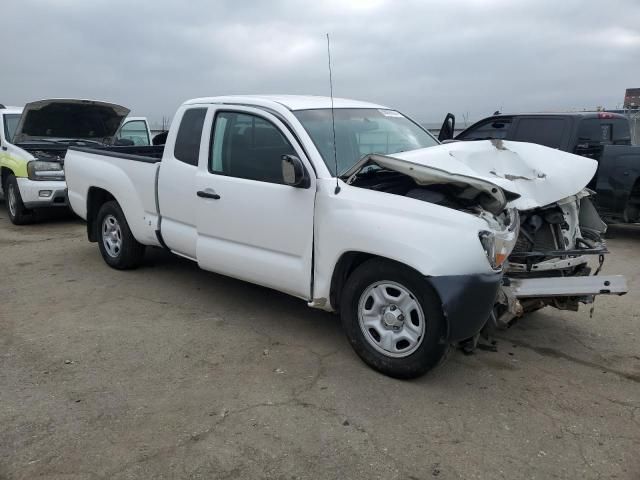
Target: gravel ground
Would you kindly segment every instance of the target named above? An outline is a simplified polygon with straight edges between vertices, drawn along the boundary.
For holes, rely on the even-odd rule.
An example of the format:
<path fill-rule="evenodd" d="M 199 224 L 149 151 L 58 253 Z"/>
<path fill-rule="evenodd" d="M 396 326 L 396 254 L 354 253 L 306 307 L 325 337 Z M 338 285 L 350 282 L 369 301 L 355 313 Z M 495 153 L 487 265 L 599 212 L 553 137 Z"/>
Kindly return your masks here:
<path fill-rule="evenodd" d="M 627 274 L 632 293 L 622 297 L 599 298 L 592 319 L 586 307 L 578 313 L 544 309 L 500 334 L 497 353 L 482 351 L 468 357 L 454 351 L 440 368 L 415 381 L 396 381 L 370 370 L 356 357 L 342 334 L 337 317 L 307 308 L 305 303 L 276 292 L 199 270 L 194 264 L 160 251 L 149 251 L 144 268 L 120 273 L 105 266 L 95 245 L 87 242 L 83 223 L 68 217 L 24 227 L 13 227 L 0 204 L 0 479 L 259 478 L 290 479 L 346 478 L 351 479 L 551 479 L 640 479 L 640 335 L 639 318 L 640 227 L 612 227 L 611 252 L 603 272 Z"/>

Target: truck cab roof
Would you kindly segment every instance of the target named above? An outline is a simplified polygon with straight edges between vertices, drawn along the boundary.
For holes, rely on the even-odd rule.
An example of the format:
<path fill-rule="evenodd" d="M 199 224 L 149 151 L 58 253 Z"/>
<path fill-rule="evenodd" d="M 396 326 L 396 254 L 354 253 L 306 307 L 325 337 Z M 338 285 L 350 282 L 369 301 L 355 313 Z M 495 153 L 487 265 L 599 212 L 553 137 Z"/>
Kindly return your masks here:
<path fill-rule="evenodd" d="M 332 108 L 332 104 L 331 97 L 306 95 L 236 95 L 230 96 L 207 97 L 194 99 L 185 102 L 185 105 L 202 104 L 229 104 L 262 107 L 270 107 L 275 109 L 279 109 L 283 107 L 291 111 Z M 390 109 L 387 107 L 372 103 L 342 98 L 333 98 L 333 108 L 361 108 Z"/>
<path fill-rule="evenodd" d="M 540 112 L 536 113 L 495 114 L 485 118 L 473 124 L 454 137 L 458 140 L 476 140 L 497 139 L 536 143 L 574 153 L 579 153 L 575 150 L 583 145 L 630 144 L 630 132 L 629 121 L 624 115 L 608 112 Z"/>
<path fill-rule="evenodd" d="M 555 117 L 553 116 L 562 117 L 569 117 L 585 119 L 588 118 L 596 118 L 600 119 L 605 118 L 619 118 L 623 119 L 626 118 L 624 115 L 605 111 L 584 111 L 580 112 L 542 112 L 508 113 L 503 113 L 495 114 L 487 117 L 482 121 L 492 118 L 502 118 L 507 117 L 511 118 L 516 117 Z"/>

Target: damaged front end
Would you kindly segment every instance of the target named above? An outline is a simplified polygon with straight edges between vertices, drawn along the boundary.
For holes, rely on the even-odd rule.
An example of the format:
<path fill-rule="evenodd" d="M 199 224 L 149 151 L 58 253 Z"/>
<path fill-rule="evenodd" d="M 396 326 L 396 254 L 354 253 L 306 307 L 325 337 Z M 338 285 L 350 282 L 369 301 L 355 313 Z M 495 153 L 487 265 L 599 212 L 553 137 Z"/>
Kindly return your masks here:
<path fill-rule="evenodd" d="M 627 292 L 626 280 L 622 275 L 598 276 L 608 252 L 603 236 L 607 226 L 599 217 L 590 199 L 588 190 L 584 190 L 578 194 L 564 199 L 547 206 L 520 212 L 520 228 L 517 242 L 505 265 L 505 278 L 503 286 L 500 290 L 493 320 L 496 327 L 507 327 L 515 320 L 525 314 L 550 305 L 562 310 L 577 311 L 580 304 L 593 304 L 596 295 L 605 294 L 621 295 Z"/>
<path fill-rule="evenodd" d="M 368 189 L 407 197 L 463 212 L 478 217 L 486 222 L 486 228 L 478 232 L 479 241 L 484 249 L 488 262 L 494 271 L 499 271 L 515 246 L 519 233 L 519 214 L 516 208 L 507 206 L 509 201 L 519 197 L 486 180 L 465 174 L 448 172 L 435 167 L 417 165 L 393 157 L 373 154 L 364 157 L 341 176 L 347 184 Z"/>
<path fill-rule="evenodd" d="M 591 192 L 584 188 L 596 172 L 597 161 L 534 144 L 495 140 L 491 141 L 458 142 L 388 155 L 368 155 L 343 176 L 348 183 L 407 196 L 481 216 L 497 236 L 488 234 L 485 248 L 494 268 L 503 266 L 505 277 L 488 327 L 506 327 L 523 315 L 549 305 L 564 310 L 577 310 L 580 304 L 592 304 L 597 294 L 623 295 L 627 292 L 626 278 L 620 275 L 599 276 L 607 250 L 603 237 L 606 229 L 590 199 Z M 389 182 L 375 174 L 375 181 L 367 181 L 366 166 L 372 163 L 390 172 Z M 493 239 L 504 238 L 503 246 L 508 258 L 500 258 L 490 249 Z M 510 208 L 519 211 L 519 223 L 512 232 L 514 221 L 504 217 Z"/>

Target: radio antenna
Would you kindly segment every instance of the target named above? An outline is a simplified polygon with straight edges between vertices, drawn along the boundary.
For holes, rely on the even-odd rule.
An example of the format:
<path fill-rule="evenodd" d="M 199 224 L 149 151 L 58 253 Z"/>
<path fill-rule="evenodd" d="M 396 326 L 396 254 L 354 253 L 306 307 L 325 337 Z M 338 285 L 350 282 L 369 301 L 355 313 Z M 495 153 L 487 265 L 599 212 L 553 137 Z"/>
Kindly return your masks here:
<path fill-rule="evenodd" d="M 327 42 L 328 62 L 329 76 L 331 107 L 332 130 L 333 136 L 333 152 L 335 169 L 336 181 L 336 185 L 334 193 L 337 195 L 340 191 L 340 187 L 338 181 L 338 172 L 337 149 L 336 139 L 335 122 L 334 102 L 333 93 L 332 72 L 331 63 L 330 40 L 329 33 L 326 34 Z"/>

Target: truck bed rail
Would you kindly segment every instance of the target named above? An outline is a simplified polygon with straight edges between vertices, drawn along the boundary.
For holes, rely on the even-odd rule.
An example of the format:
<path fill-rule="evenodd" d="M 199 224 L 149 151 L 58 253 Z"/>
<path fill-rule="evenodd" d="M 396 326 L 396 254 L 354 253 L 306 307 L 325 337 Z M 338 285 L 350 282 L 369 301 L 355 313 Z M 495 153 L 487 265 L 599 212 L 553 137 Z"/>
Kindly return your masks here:
<path fill-rule="evenodd" d="M 95 154 L 131 160 L 148 163 L 157 163 L 161 161 L 164 149 L 164 145 L 156 146 L 110 146 L 90 148 L 73 146 L 69 147 L 69 150 L 73 150 L 91 154 Z"/>

